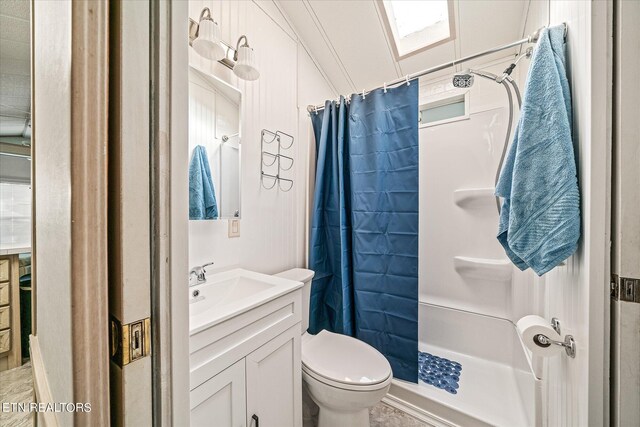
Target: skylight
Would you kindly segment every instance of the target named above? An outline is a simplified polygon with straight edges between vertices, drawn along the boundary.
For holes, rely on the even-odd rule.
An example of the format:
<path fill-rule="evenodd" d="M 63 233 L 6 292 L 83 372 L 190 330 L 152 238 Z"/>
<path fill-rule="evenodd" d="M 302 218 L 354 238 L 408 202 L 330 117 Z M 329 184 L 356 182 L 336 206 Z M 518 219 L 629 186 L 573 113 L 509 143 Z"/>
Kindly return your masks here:
<path fill-rule="evenodd" d="M 397 59 L 401 59 L 411 54 L 428 48 L 446 41 L 452 40 L 454 36 L 452 10 L 452 0 L 382 0 L 383 14 L 386 20 L 387 30 L 391 32 Z"/>

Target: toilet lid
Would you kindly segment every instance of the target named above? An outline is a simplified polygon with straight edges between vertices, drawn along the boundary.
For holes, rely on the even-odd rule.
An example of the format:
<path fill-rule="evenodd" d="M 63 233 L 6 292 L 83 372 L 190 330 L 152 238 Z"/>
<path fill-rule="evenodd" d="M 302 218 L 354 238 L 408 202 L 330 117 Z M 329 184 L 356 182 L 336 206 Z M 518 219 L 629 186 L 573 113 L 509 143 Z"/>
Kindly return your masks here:
<path fill-rule="evenodd" d="M 385 357 L 373 347 L 361 341 L 351 337 L 322 330 L 321 332 L 309 339 L 303 341 L 302 350 L 302 364 L 308 369 L 325 378 L 345 384 L 358 385 L 370 385 L 383 382 L 391 376 L 391 366 Z"/>

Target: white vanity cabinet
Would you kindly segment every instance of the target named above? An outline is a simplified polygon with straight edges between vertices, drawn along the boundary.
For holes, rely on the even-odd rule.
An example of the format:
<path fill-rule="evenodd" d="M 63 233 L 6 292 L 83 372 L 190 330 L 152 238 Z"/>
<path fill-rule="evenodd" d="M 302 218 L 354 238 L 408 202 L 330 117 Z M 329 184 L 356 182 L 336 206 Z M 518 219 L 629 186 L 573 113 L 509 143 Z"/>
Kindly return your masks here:
<path fill-rule="evenodd" d="M 236 427 L 302 427 L 301 398 L 301 293 L 300 288 L 194 333 L 190 337 L 190 394 L 191 426 Z"/>

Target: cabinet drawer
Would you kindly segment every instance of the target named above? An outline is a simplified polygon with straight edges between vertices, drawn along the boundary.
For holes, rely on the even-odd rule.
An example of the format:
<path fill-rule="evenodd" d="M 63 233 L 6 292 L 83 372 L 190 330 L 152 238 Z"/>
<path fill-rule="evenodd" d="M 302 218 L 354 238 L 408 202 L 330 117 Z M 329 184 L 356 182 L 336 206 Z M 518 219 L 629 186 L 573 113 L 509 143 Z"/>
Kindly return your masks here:
<path fill-rule="evenodd" d="M 0 353 L 3 353 L 9 351 L 11 347 L 11 345 L 10 330 L 2 330 L 4 331 L 0 331 Z"/>
<path fill-rule="evenodd" d="M 10 287 L 8 282 L 4 282 L 6 283 L 0 283 L 0 306 L 7 305 L 9 304 L 10 300 L 10 296 L 9 291 Z"/>
<path fill-rule="evenodd" d="M 5 329 L 10 327 L 10 308 L 7 306 L 0 308 L 0 330 Z"/>
<path fill-rule="evenodd" d="M 10 271 L 9 264 L 9 259 L 5 258 L 1 259 L 0 260 L 0 282 L 4 281 L 8 281 L 10 277 L 9 273 Z"/>

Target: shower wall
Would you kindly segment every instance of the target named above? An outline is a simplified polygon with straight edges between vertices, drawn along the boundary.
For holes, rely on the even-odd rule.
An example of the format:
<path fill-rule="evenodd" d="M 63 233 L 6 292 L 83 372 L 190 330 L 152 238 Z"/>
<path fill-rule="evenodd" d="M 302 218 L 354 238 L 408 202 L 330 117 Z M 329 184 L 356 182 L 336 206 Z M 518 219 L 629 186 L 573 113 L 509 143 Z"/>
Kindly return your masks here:
<path fill-rule="evenodd" d="M 442 79 L 421 82 L 421 104 L 433 99 L 469 93 L 468 118 L 444 124 L 420 128 L 420 266 L 419 275 L 420 302 L 458 309 L 515 321 L 529 312 L 529 301 L 539 301 L 539 295 L 530 284 L 526 274 L 512 266 L 496 238 L 498 214 L 494 195 L 495 177 L 505 141 L 509 113 L 507 93 L 502 85 L 476 76 L 474 85 L 469 89 L 453 89 L 450 75 Z M 500 74 L 511 62 L 511 57 L 474 68 Z M 514 122 L 517 117 L 517 104 L 514 96 Z"/>
<path fill-rule="evenodd" d="M 450 399 L 442 394 L 431 394 L 427 385 L 414 387 L 404 384 L 394 384 L 391 391 L 393 397 L 458 425 L 517 425 L 542 426 L 541 384 L 532 374 L 527 357 L 512 323 L 530 312 L 531 302 L 540 302 L 539 289 L 531 285 L 530 274 L 520 271 L 511 264 L 497 240 L 498 214 L 494 191 L 496 174 L 505 143 L 509 117 L 508 95 L 503 85 L 478 76 L 470 89 L 453 89 L 452 74 L 421 82 L 420 105 L 452 97 L 468 96 L 466 116 L 446 123 L 420 127 L 420 146 L 419 339 L 421 348 L 458 356 L 467 367 L 465 375 L 474 381 L 460 385 L 463 392 Z M 505 53 L 502 59 L 471 67 L 500 75 L 514 59 Z M 472 385 L 492 377 L 491 385 L 485 383 L 479 391 Z M 514 124 L 518 117 L 518 105 L 514 94 L 513 100 Z M 511 405 L 506 409 L 500 395 L 510 395 Z"/>

